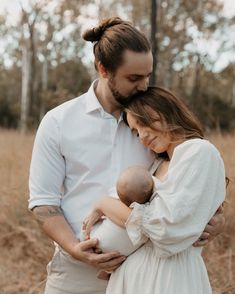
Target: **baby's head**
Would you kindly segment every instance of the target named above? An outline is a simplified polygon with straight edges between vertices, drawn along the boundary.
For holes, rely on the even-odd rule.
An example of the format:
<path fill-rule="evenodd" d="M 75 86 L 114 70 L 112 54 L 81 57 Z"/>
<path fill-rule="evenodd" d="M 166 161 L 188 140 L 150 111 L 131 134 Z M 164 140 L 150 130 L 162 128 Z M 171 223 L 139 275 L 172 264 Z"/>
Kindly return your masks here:
<path fill-rule="evenodd" d="M 119 177 L 117 183 L 117 193 L 121 201 L 128 206 L 133 202 L 137 202 L 142 204 L 149 200 L 152 194 L 154 185 L 152 177 L 148 170 L 142 166 L 131 166 L 123 171 Z"/>

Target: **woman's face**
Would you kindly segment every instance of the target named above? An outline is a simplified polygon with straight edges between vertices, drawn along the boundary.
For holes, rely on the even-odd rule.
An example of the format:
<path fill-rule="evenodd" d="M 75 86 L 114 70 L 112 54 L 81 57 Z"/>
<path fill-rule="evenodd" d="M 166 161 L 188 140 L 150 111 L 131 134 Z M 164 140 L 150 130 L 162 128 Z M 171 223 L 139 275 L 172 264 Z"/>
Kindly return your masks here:
<path fill-rule="evenodd" d="M 172 143 L 172 139 L 169 133 L 170 132 L 166 132 L 166 126 L 167 128 L 166 122 L 162 121 L 162 120 L 159 116 L 154 113 L 154 117 L 156 117 L 156 119 L 151 128 L 142 124 L 138 119 L 138 117 L 137 117 L 132 114 L 128 112 L 127 113 L 127 120 L 130 128 L 132 132 L 139 136 L 140 140 L 142 144 L 156 153 L 161 153 L 166 151 L 168 154 L 170 158 L 171 156 L 172 148 L 174 147 Z"/>

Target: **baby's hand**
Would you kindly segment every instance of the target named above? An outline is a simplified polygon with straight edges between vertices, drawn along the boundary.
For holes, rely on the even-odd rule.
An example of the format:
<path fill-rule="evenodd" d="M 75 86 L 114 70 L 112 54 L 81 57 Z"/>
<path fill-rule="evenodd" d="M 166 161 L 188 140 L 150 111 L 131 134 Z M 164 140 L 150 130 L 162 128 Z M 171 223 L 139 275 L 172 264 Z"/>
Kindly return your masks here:
<path fill-rule="evenodd" d="M 89 216 L 83 221 L 83 225 L 82 229 L 84 232 L 84 236 L 85 240 L 91 239 L 90 238 L 90 233 L 92 226 L 96 223 L 101 219 L 103 215 L 104 214 L 99 211 L 95 210 L 93 210 Z"/>

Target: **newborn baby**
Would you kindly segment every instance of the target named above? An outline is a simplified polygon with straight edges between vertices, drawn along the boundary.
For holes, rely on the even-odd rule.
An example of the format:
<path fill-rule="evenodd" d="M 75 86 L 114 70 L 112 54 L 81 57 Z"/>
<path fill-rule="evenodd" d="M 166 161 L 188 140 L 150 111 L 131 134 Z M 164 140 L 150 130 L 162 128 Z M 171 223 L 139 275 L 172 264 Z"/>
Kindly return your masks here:
<path fill-rule="evenodd" d="M 116 191 L 117 195 L 112 195 L 111 197 L 119 198 L 125 205 L 130 206 L 132 202 L 137 202 L 141 204 L 149 201 L 154 189 L 154 183 L 153 178 L 149 171 L 145 168 L 141 166 L 131 166 L 123 171 L 120 175 L 117 181 L 116 187 Z M 90 238 L 95 238 L 99 240 L 99 248 L 104 252 L 116 250 L 120 252 L 123 255 L 127 256 L 136 250 L 139 246 L 134 246 L 129 238 L 127 233 L 125 229 L 117 225 L 107 218 L 105 217 L 93 226 L 90 234 Z M 84 236 L 82 231 L 81 240 L 84 240 Z"/>

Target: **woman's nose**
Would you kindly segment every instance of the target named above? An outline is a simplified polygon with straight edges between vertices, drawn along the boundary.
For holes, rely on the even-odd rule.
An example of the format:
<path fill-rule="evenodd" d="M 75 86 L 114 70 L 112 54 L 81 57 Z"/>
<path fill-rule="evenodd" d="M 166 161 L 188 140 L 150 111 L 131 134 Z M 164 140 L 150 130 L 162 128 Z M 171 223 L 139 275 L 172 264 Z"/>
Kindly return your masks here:
<path fill-rule="evenodd" d="M 142 143 L 145 144 L 147 137 L 148 139 L 148 134 L 146 130 L 144 128 L 143 130 L 139 130 L 138 133 L 139 133 L 139 137 Z"/>

